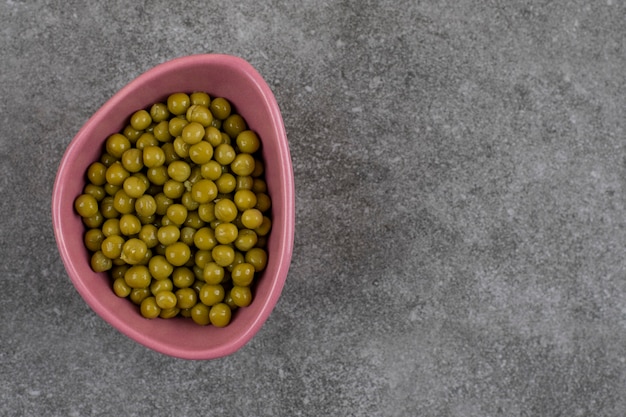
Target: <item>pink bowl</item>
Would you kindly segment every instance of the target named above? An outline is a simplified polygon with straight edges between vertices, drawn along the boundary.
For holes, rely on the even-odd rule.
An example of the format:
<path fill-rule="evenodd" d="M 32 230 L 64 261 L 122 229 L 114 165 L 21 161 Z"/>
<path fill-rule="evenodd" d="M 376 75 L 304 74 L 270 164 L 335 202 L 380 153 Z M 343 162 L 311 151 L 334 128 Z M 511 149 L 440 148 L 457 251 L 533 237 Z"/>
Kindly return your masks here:
<path fill-rule="evenodd" d="M 295 196 L 292 164 L 286 135 L 279 107 L 269 87 L 256 70 L 243 59 L 226 55 L 211 54 L 181 57 L 159 65 L 141 75 L 119 91 L 92 116 L 71 141 L 59 165 L 52 196 L 52 213 L 54 230 L 59 251 L 70 279 L 81 296 L 94 311 L 120 332 L 141 344 L 164 354 L 185 359 L 213 359 L 234 353 L 250 340 L 260 329 L 277 303 L 286 279 L 292 255 L 295 221 Z M 89 254 L 83 244 L 84 225 L 73 209 L 73 200 L 81 193 L 85 183 L 85 173 L 89 164 L 99 158 L 104 141 L 110 134 L 121 131 L 127 124 L 131 113 L 165 99 L 170 93 L 202 91 L 229 99 L 236 110 L 261 139 L 263 156 L 266 163 L 266 179 L 272 203 L 273 224 L 267 247 L 269 257 L 267 267 L 258 278 L 252 304 L 235 312 L 229 327 L 198 326 L 187 318 L 145 320 L 129 300 L 118 298 L 111 289 L 110 280 L 106 274 L 92 272 L 89 263 Z"/>

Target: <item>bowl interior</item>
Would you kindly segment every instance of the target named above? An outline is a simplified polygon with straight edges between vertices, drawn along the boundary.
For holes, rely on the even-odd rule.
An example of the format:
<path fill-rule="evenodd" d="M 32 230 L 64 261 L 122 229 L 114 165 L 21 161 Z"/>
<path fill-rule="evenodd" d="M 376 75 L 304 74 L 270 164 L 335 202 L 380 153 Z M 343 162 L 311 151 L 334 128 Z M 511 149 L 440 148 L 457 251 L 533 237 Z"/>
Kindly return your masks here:
<path fill-rule="evenodd" d="M 53 222 L 59 250 L 69 276 L 79 293 L 93 310 L 121 332 L 140 343 L 164 354 L 189 359 L 212 359 L 232 353 L 249 341 L 266 320 L 278 300 L 287 275 L 292 251 L 295 218 L 293 173 L 287 140 L 281 115 L 275 99 L 269 87 L 253 67 L 241 58 L 222 55 L 197 55 L 176 59 L 160 65 L 144 73 L 121 90 L 99 109 L 72 140 L 60 164 L 52 197 Z M 272 229 L 268 241 L 268 266 L 258 277 L 253 301 L 250 306 L 237 310 L 230 325 L 221 329 L 210 326 L 199 326 L 186 318 L 145 320 L 129 300 L 119 298 L 111 291 L 110 280 L 106 274 L 93 272 L 89 265 L 89 255 L 82 241 L 84 227 L 80 218 L 73 210 L 73 200 L 83 191 L 86 168 L 101 154 L 104 141 L 110 134 L 121 131 L 127 124 L 131 114 L 156 102 L 165 100 L 170 93 L 181 92 L 206 91 L 213 97 L 222 96 L 230 100 L 234 108 L 246 121 L 250 129 L 256 131 L 262 141 L 262 152 L 266 167 L 265 175 L 272 202 Z"/>

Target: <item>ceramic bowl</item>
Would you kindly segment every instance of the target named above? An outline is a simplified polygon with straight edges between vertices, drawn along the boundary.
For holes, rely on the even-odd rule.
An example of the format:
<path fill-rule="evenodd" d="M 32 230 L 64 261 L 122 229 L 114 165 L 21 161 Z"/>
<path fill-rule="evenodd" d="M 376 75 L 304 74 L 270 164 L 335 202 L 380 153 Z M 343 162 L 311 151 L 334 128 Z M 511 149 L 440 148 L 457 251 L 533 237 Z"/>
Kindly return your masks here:
<path fill-rule="evenodd" d="M 52 216 L 55 235 L 60 255 L 73 285 L 85 301 L 96 313 L 117 330 L 139 343 L 158 352 L 178 358 L 202 360 L 219 358 L 234 353 L 248 342 L 259 330 L 268 318 L 279 298 L 287 277 L 292 255 L 295 221 L 295 196 L 292 163 L 282 116 L 274 95 L 259 73 L 247 61 L 234 56 L 214 54 L 181 57 L 156 66 L 136 78 L 107 101 L 84 125 L 70 143 L 59 165 L 52 196 Z M 268 261 L 266 269 L 255 279 L 254 298 L 250 306 L 236 310 L 228 327 L 200 326 L 187 318 L 164 319 L 146 319 L 141 316 L 137 307 L 127 299 L 117 297 L 111 289 L 111 281 L 107 273 L 95 273 L 90 267 L 89 254 L 83 243 L 84 224 L 73 208 L 73 201 L 84 189 L 86 168 L 101 155 L 104 141 L 110 134 L 121 131 L 128 123 L 130 115 L 159 101 L 164 101 L 170 93 L 204 91 L 213 97 L 220 96 L 228 99 L 236 112 L 240 114 L 261 139 L 268 193 L 272 200 L 272 228 L 267 243 Z"/>

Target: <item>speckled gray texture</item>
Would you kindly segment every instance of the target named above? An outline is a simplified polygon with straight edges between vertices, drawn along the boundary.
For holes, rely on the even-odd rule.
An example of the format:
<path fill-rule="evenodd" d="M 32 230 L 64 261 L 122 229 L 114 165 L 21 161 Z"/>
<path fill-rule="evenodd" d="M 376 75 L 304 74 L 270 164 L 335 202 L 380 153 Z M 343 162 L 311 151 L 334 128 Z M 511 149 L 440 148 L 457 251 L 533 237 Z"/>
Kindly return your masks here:
<path fill-rule="evenodd" d="M 169 1 L 133 2 L 11 0 L 0 3 L 0 184 L 1 190 L 0 415 L 5 416 L 564 416 L 626 416 L 626 31 L 624 2 L 619 0 L 542 2 L 468 1 L 245 1 L 233 2 Z M 58 255 L 51 225 L 50 200 L 56 168 L 67 144 L 90 115 L 121 87 L 148 68 L 177 56 L 213 52 L 236 54 L 250 61 L 267 80 L 281 105 L 293 157 L 297 195 L 297 225 L 293 262 L 279 305 L 254 340 L 232 356 L 209 362 L 184 361 L 157 354 L 122 336 L 91 311 L 71 285 Z"/>

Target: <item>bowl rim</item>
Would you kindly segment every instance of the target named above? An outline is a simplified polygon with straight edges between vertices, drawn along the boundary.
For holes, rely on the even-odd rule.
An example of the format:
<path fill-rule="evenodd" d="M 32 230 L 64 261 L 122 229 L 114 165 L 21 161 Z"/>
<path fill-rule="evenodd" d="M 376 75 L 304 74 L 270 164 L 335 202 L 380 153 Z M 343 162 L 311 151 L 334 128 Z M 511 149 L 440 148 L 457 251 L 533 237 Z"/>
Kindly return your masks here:
<path fill-rule="evenodd" d="M 215 359 L 232 354 L 249 342 L 265 323 L 278 301 L 286 280 L 292 257 L 295 234 L 295 187 L 292 162 L 287 137 L 281 112 L 275 97 L 269 86 L 259 73 L 249 62 L 238 56 L 223 54 L 195 54 L 175 58 L 153 66 L 133 79 L 115 93 L 100 107 L 87 120 L 68 144 L 58 165 L 52 192 L 52 201 L 51 208 L 54 233 L 58 250 L 70 280 L 83 299 L 95 313 L 116 329 L 131 339 L 153 350 L 167 355 L 184 359 Z M 281 186 L 286 192 L 278 197 L 283 198 L 285 231 L 282 236 L 289 237 L 281 239 L 279 253 L 272 256 L 280 256 L 275 279 L 260 311 L 238 336 L 221 345 L 201 350 L 191 350 L 162 345 L 149 339 L 140 331 L 120 320 L 117 316 L 88 296 L 86 286 L 78 277 L 78 271 L 71 261 L 72 257 L 65 241 L 63 217 L 59 191 L 63 186 L 63 179 L 69 174 L 65 171 L 71 170 L 69 162 L 75 157 L 76 147 L 82 137 L 101 121 L 116 106 L 130 94 L 149 80 L 191 65 L 212 65 L 215 64 L 235 67 L 251 80 L 264 100 L 272 121 L 271 125 L 277 134 L 276 144 L 279 149 L 280 163 L 282 167 Z"/>

